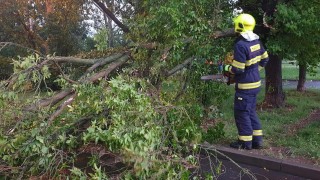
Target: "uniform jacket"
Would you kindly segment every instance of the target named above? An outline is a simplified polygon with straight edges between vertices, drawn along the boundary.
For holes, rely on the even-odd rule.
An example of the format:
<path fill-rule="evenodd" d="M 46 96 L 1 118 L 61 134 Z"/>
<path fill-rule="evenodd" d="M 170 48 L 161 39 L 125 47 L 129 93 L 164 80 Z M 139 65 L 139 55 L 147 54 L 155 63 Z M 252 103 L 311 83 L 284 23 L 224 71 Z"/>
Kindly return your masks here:
<path fill-rule="evenodd" d="M 245 38 L 244 36 L 240 36 L 236 39 L 234 47 L 234 59 L 231 68 L 229 69 L 230 73 L 235 74 L 235 85 L 236 91 L 241 91 L 247 93 L 256 93 L 260 91 L 261 81 L 259 73 L 259 66 L 264 68 L 269 59 L 267 52 L 260 41 L 258 36 L 253 33 L 257 38 Z"/>

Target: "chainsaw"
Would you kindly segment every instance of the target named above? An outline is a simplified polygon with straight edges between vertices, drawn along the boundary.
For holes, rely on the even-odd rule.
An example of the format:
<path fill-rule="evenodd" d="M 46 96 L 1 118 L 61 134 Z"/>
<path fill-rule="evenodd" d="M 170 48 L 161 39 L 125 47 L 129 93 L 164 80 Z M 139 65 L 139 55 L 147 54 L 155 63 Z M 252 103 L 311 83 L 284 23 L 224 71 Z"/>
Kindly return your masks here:
<path fill-rule="evenodd" d="M 216 74 L 210 75 L 206 75 L 201 77 L 201 80 L 208 81 L 222 82 L 227 84 L 228 85 L 232 84 L 235 82 L 234 79 L 234 74 L 232 74 L 229 72 L 223 72 L 223 65 L 228 64 L 232 64 L 233 56 L 233 54 L 232 53 L 228 53 L 225 58 L 223 62 L 221 60 L 216 64 L 215 64 L 211 61 L 206 60 L 206 64 L 213 65 L 217 65 L 218 67 L 218 71 L 220 71 Z"/>

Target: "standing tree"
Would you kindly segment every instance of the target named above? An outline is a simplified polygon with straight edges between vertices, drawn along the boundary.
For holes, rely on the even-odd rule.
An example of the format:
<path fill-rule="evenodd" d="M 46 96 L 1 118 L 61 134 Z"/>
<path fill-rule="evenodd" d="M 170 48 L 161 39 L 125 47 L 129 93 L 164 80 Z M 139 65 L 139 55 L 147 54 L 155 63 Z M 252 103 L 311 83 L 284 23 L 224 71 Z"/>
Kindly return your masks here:
<path fill-rule="evenodd" d="M 316 67 L 319 62 L 320 51 L 318 49 L 320 45 L 319 38 L 320 40 L 320 17 L 319 13 L 320 9 L 320 3 L 315 1 L 292 0 L 286 3 L 281 3 L 277 5 L 277 11 L 275 15 L 274 22 L 274 26 L 275 30 L 271 36 L 271 42 L 275 42 L 271 47 L 275 53 L 279 54 L 283 57 L 289 59 L 297 60 L 297 64 L 299 65 L 299 79 L 297 87 L 298 92 L 306 90 L 304 84 L 306 80 L 306 73 L 309 66 L 312 70 L 312 67 Z"/>
<path fill-rule="evenodd" d="M 22 0 L 14 0 L 10 1 L 0 1 L 0 21 L 3 26 L 3 31 L 9 36 L 12 41 L 42 52 L 43 54 L 56 53 L 62 55 L 66 55 L 74 53 L 79 49 L 79 41 L 86 33 L 85 24 L 83 24 L 83 8 L 84 1 L 76 1 L 76 2 L 69 0 L 64 1 L 50 0 L 32 0 L 28 1 Z"/>
<path fill-rule="evenodd" d="M 237 7 L 241 10 L 246 13 L 252 14 L 255 18 L 257 22 L 257 25 L 254 31 L 259 35 L 263 42 L 267 45 L 267 49 L 269 52 L 269 61 L 265 69 L 266 76 L 265 80 L 266 84 L 265 98 L 263 104 L 268 107 L 280 107 L 284 105 L 285 101 L 285 93 L 283 92 L 282 81 L 282 74 L 281 63 L 282 57 L 280 56 L 269 47 L 271 31 L 271 26 L 274 22 L 273 23 L 274 16 L 276 12 L 276 8 L 278 1 L 271 0 L 255 1 L 250 1 L 239 0 L 237 3 Z"/>
<path fill-rule="evenodd" d="M 283 58 L 297 59 L 300 69 L 299 81 L 297 89 L 304 90 L 305 72 L 308 66 L 315 66 L 319 60 L 319 51 L 316 49 L 319 45 L 319 3 L 315 1 L 308 2 L 296 0 L 286 1 L 262 0 L 264 1 L 244 1 L 240 0 L 237 4 L 243 11 L 252 14 L 256 17 L 258 25 L 255 31 L 260 34 L 270 52 L 270 60 L 266 68 L 266 92 L 264 102 L 265 105 L 273 107 L 280 107 L 284 105 L 285 101 L 285 93 L 283 92 L 282 81 L 282 72 L 281 67 Z"/>

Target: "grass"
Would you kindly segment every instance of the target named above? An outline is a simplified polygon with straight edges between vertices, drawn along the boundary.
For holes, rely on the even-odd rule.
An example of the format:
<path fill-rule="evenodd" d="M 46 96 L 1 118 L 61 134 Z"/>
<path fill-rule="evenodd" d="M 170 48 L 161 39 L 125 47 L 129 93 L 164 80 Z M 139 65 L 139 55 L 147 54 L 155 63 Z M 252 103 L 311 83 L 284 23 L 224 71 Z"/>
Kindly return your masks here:
<path fill-rule="evenodd" d="M 285 62 L 282 63 L 282 79 L 291 80 L 298 80 L 299 76 L 299 66 L 296 65 L 285 61 Z M 315 69 L 315 73 L 311 73 L 307 72 L 307 76 L 306 79 L 309 80 L 320 80 L 320 67 L 319 67 Z M 265 74 L 264 71 L 261 71 L 260 76 L 261 74 L 261 78 L 265 78 Z"/>
<path fill-rule="evenodd" d="M 319 133 L 320 125 L 320 121 L 312 123 L 311 124 L 297 133 L 293 138 L 287 139 L 282 139 L 278 142 L 285 146 L 292 147 L 292 149 L 294 149 L 295 154 L 301 155 L 305 155 L 311 158 L 312 159 L 319 159 L 320 155 L 319 146 L 320 148 L 320 131 Z"/>
<path fill-rule="evenodd" d="M 263 109 L 256 109 L 262 125 L 264 134 L 264 143 L 266 147 L 270 147 L 274 146 L 279 147 L 286 147 L 290 148 L 292 155 L 300 155 L 311 159 L 315 159 L 320 163 L 320 132 L 319 134 L 320 125 L 319 120 L 301 129 L 294 135 L 288 135 L 288 125 L 296 123 L 305 118 L 308 117 L 311 112 L 316 109 L 320 109 L 320 92 L 315 90 L 310 90 L 304 93 L 301 93 L 291 89 L 285 89 L 286 99 L 286 107 L 275 109 L 261 110 Z M 225 114 L 221 120 L 225 125 L 225 131 L 226 135 L 224 139 L 219 142 L 224 144 L 229 143 L 237 139 L 237 131 L 234 120 L 233 113 L 233 96 L 230 96 L 223 105 L 222 112 Z M 264 87 L 258 96 L 258 103 L 262 103 L 264 96 Z M 234 91 L 232 86 L 230 90 Z"/>

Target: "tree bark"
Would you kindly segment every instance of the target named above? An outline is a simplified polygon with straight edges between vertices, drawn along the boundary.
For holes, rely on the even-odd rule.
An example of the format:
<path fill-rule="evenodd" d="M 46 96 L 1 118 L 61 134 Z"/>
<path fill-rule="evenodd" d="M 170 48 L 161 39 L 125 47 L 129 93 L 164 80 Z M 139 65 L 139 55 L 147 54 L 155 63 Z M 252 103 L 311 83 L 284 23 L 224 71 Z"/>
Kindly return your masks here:
<path fill-rule="evenodd" d="M 99 78 L 106 78 L 110 73 L 118 68 L 124 64 L 129 58 L 129 56 L 122 56 L 119 60 L 109 65 L 108 68 L 102 70 L 84 80 L 84 82 L 95 82 L 99 80 Z"/>
<path fill-rule="evenodd" d="M 283 92 L 282 83 L 282 71 L 281 64 L 282 62 L 280 58 L 276 55 L 270 54 L 269 57 L 270 59 L 266 67 L 266 76 L 265 80 L 266 86 L 265 98 L 263 104 L 267 106 L 267 107 L 278 108 L 284 106 L 285 98 L 285 93 Z"/>
<path fill-rule="evenodd" d="M 226 29 L 221 31 L 216 31 L 212 33 L 209 37 L 212 38 L 216 39 L 220 38 L 229 37 L 233 37 L 237 35 L 234 30 L 234 28 L 228 28 L 230 29 Z"/>
<path fill-rule="evenodd" d="M 56 94 L 49 98 L 40 100 L 40 101 L 24 109 L 27 111 L 34 111 L 38 110 L 43 107 L 50 106 L 52 107 L 58 103 L 66 97 L 71 94 L 74 93 L 74 90 L 70 89 L 66 89 Z"/>
<path fill-rule="evenodd" d="M 171 70 L 167 72 L 166 73 L 166 77 L 168 77 L 174 74 L 182 69 L 192 62 L 195 58 L 196 57 L 191 57 L 187 59 L 183 62 L 184 63 L 178 65 Z"/>
<path fill-rule="evenodd" d="M 129 33 L 130 31 L 129 27 L 128 27 L 121 22 L 110 10 L 106 7 L 104 3 L 103 3 L 98 0 L 93 0 L 100 9 L 110 18 L 122 29 L 124 33 Z"/>
<path fill-rule="evenodd" d="M 57 109 L 53 114 L 52 113 L 49 119 L 48 117 L 48 125 L 51 125 L 52 121 L 62 113 L 68 105 L 70 105 L 75 99 L 77 95 L 78 94 L 74 93 L 70 95 Z"/>
<path fill-rule="evenodd" d="M 113 33 L 114 35 L 113 30 L 112 19 L 107 16 L 106 17 L 106 13 L 104 17 L 105 21 L 106 27 L 108 30 L 108 40 L 107 38 L 108 43 L 108 47 L 114 47 L 114 37 Z M 108 5 L 110 8 L 112 13 L 114 13 L 114 0 L 113 0 L 109 2 Z"/>
<path fill-rule="evenodd" d="M 306 76 L 307 66 L 304 64 L 299 64 L 299 78 L 297 87 L 297 91 L 302 92 L 303 92 L 307 89 L 305 88 Z"/>

